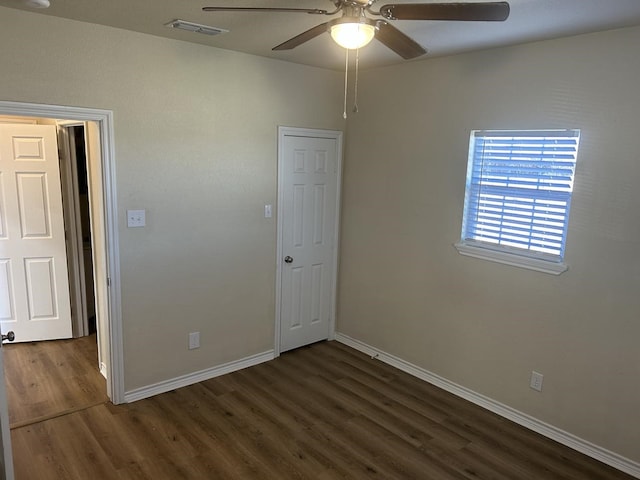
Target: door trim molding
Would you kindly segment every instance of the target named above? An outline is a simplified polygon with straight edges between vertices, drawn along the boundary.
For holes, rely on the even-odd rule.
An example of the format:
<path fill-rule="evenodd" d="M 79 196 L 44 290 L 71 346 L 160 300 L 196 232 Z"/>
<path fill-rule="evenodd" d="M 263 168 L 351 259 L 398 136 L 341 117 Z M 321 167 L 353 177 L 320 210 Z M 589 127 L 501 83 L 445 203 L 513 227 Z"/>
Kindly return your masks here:
<path fill-rule="evenodd" d="M 277 238 L 276 261 L 276 283 L 274 349 L 274 356 L 279 357 L 281 349 L 281 341 L 280 337 L 281 321 L 282 273 L 283 241 L 282 237 L 283 227 L 283 206 L 284 182 L 283 173 L 284 154 L 283 150 L 284 138 L 288 136 L 332 139 L 336 140 L 337 154 L 337 163 L 336 208 L 334 236 L 333 265 L 333 273 L 331 295 L 331 313 L 329 321 L 329 340 L 333 340 L 335 336 L 337 301 L 337 288 L 340 228 L 341 208 L 342 174 L 343 154 L 343 132 L 331 130 L 278 126 L 278 133 L 277 191 Z"/>
<path fill-rule="evenodd" d="M 108 110 L 78 107 L 39 104 L 4 101 L 0 101 L 0 115 L 39 117 L 97 122 L 100 133 L 102 178 L 104 191 L 103 203 L 105 216 L 107 268 L 110 286 L 107 293 L 109 308 L 109 326 L 110 374 L 107 391 L 113 404 L 124 403 L 124 372 L 120 274 L 117 217 L 117 203 L 113 117 L 113 112 Z"/>

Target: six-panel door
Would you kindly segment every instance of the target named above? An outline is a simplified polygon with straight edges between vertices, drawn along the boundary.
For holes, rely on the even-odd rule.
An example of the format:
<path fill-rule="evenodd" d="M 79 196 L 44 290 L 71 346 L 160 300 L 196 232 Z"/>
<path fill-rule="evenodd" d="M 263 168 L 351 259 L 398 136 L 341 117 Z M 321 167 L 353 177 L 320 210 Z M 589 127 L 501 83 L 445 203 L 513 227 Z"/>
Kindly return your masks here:
<path fill-rule="evenodd" d="M 48 125 L 19 125 L 0 125 L 0 322 L 2 331 L 14 331 L 18 342 L 64 338 L 71 338 L 72 330 L 68 284 L 66 251 L 56 133 L 55 127 Z"/>
<path fill-rule="evenodd" d="M 333 294 L 335 234 L 337 205 L 337 139 L 285 136 L 283 146 L 284 162 L 282 166 L 285 180 L 283 184 L 283 202 L 282 245 L 283 257 L 291 256 L 291 263 L 283 263 L 281 297 L 281 352 L 328 338 Z"/>

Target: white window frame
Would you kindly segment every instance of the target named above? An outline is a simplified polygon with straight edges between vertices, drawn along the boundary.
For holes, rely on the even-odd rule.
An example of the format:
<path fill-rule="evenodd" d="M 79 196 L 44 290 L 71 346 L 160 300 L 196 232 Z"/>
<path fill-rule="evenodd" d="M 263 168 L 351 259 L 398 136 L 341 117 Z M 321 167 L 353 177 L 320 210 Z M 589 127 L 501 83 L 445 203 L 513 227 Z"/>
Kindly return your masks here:
<path fill-rule="evenodd" d="M 580 133 L 577 129 L 567 130 L 497 130 L 493 131 L 473 130 L 470 135 L 468 164 L 461 238 L 455 246 L 460 254 L 495 262 L 551 274 L 558 275 L 569 269 L 564 262 L 564 249 L 566 242 L 571 197 L 573 192 L 573 183 Z M 551 254 L 523 248 L 501 244 L 497 241 L 493 242 L 469 238 L 466 234 L 468 221 L 474 221 L 469 218 L 473 211 L 470 204 L 475 203 L 470 185 L 474 182 L 476 186 L 482 184 L 484 172 L 479 177 L 477 167 L 474 174 L 475 162 L 482 161 L 482 157 L 476 157 L 476 139 L 488 137 L 520 138 L 535 137 L 556 137 L 565 139 L 571 137 L 576 139 L 575 150 L 573 160 L 573 170 L 569 179 L 565 179 L 564 193 L 567 197 L 566 214 L 566 220 L 562 232 L 562 241 L 561 246 L 557 254 Z M 527 190 L 514 188 L 514 192 L 522 192 Z M 500 219 L 500 226 L 502 229 L 504 219 Z M 511 185 L 503 188 L 509 190 Z M 544 192 L 544 187 L 539 189 Z M 475 221 L 472 226 L 476 225 Z"/>

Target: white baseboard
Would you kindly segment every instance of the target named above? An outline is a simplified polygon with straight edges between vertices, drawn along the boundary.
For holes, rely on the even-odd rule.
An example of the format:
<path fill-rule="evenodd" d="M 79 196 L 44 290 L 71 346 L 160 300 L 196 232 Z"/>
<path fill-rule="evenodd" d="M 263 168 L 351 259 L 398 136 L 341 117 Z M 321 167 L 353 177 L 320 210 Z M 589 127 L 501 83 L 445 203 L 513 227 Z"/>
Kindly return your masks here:
<path fill-rule="evenodd" d="M 574 435 L 530 416 L 501 403 L 461 386 L 442 377 L 346 335 L 336 332 L 335 340 L 342 343 L 440 388 L 455 395 L 471 402 L 516 423 L 584 454 L 610 466 L 635 477 L 640 479 L 640 464 L 608 450 L 593 444 Z"/>
<path fill-rule="evenodd" d="M 107 370 L 106 364 L 104 362 L 100 362 L 99 370 L 102 375 L 105 379 L 108 379 Z"/>
<path fill-rule="evenodd" d="M 126 403 L 130 403 L 147 398 L 179 388 L 187 386 L 219 376 L 249 367 L 274 359 L 274 350 L 261 353 L 230 362 L 214 367 L 164 381 L 151 385 L 125 392 L 124 399 Z"/>

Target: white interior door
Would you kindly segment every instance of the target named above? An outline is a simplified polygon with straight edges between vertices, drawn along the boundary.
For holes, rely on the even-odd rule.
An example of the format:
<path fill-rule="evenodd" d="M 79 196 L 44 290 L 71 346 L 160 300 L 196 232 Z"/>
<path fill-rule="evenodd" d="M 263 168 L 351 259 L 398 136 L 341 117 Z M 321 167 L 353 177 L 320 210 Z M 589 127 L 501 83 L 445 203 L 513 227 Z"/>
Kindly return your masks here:
<path fill-rule="evenodd" d="M 341 149 L 339 132 L 323 136 L 322 132 L 302 131 L 280 132 L 279 181 L 280 275 L 280 351 L 285 351 L 329 338 L 332 333 L 335 308 L 335 290 L 337 262 L 337 226 Z"/>
<path fill-rule="evenodd" d="M 3 331 L 14 330 L 18 342 L 64 338 L 70 338 L 72 333 L 64 226 L 56 133 L 55 125 L 0 125 L 0 323 Z"/>
<path fill-rule="evenodd" d="M 11 442 L 8 409 L 6 394 L 4 372 L 3 357 L 2 348 L 0 348 L 0 463 L 0 480 L 13 480 L 14 476 Z"/>

